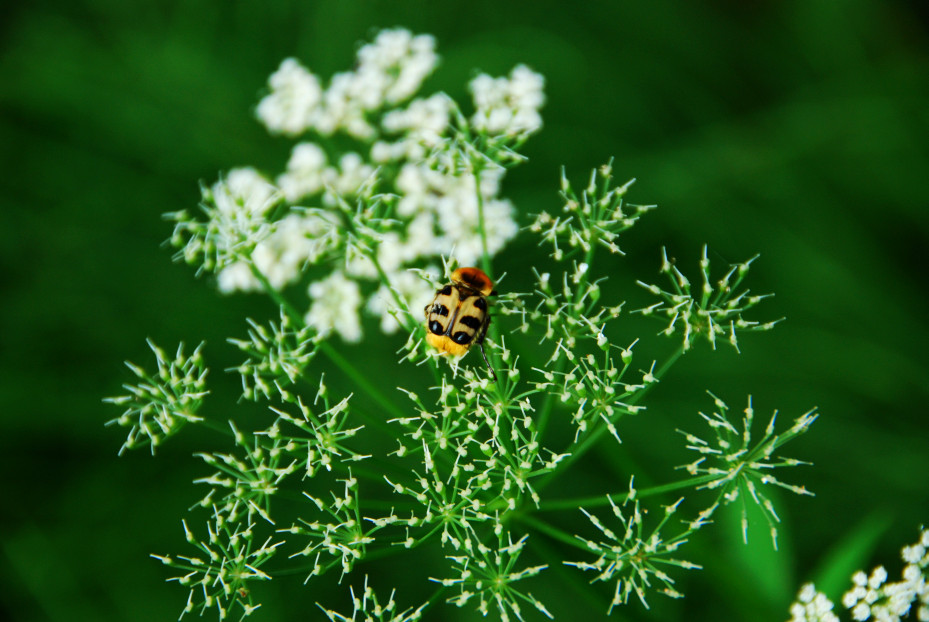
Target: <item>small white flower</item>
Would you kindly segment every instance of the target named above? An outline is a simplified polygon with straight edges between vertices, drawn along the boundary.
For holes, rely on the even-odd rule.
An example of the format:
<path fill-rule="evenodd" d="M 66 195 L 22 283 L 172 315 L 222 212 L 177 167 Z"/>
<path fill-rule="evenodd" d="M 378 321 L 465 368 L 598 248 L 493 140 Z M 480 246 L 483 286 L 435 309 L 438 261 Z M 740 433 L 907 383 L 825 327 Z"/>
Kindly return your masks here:
<path fill-rule="evenodd" d="M 272 286 L 278 289 L 298 278 L 305 263 L 312 263 L 338 242 L 338 230 L 335 225 L 334 219 L 324 212 L 313 211 L 303 215 L 294 212 L 275 224 L 275 232 L 255 247 L 253 258 L 256 266 L 268 279 Z"/>
<path fill-rule="evenodd" d="M 208 222 L 200 226 L 203 243 L 196 248 L 207 248 L 211 258 L 210 264 L 221 270 L 237 262 L 241 257 L 240 252 L 247 252 L 248 247 L 265 238 L 271 231 L 271 224 L 266 221 L 265 215 L 277 202 L 280 196 L 276 188 L 252 168 L 240 168 L 231 170 L 224 179 L 216 183 L 208 190 L 204 190 L 204 209 L 208 215 Z M 240 269 L 238 277 L 226 277 L 227 281 L 241 282 L 244 278 Z"/>
<path fill-rule="evenodd" d="M 494 78 L 486 74 L 480 74 L 469 84 L 476 110 L 472 118 L 474 126 L 495 135 L 516 135 L 536 131 L 541 128 L 542 122 L 539 110 L 544 103 L 544 78 L 523 65 L 519 65 L 511 71 L 509 78 Z"/>
<path fill-rule="evenodd" d="M 453 102 L 443 93 L 438 93 L 426 99 L 417 99 L 411 102 L 406 109 L 398 109 L 388 112 L 382 120 L 382 128 L 389 134 L 403 134 L 403 138 L 395 143 L 378 142 L 372 148 L 372 158 L 376 161 L 385 162 L 404 158 L 415 161 L 424 159 L 429 151 L 442 143 L 449 125 Z"/>
<path fill-rule="evenodd" d="M 373 167 L 365 162 L 358 153 L 350 152 L 345 154 L 340 158 L 338 169 L 332 168 L 327 171 L 327 191 L 323 201 L 328 204 L 333 205 L 337 203 L 337 197 L 352 197 L 363 193 L 372 180 L 375 172 Z"/>
<path fill-rule="evenodd" d="M 322 90 L 318 78 L 301 65 L 296 59 L 288 58 L 283 61 L 278 69 L 269 79 L 270 93 L 261 100 L 256 110 L 257 117 L 271 132 L 292 135 L 298 135 L 313 125 L 313 118 L 322 99 Z"/>
<path fill-rule="evenodd" d="M 225 179 L 214 184 L 211 189 L 213 198 L 217 208 L 221 211 L 228 214 L 237 214 L 242 213 L 242 217 L 256 216 L 261 217 L 275 204 L 277 189 L 259 173 L 250 167 L 232 169 L 228 172 Z"/>
<path fill-rule="evenodd" d="M 261 284 L 258 280 L 252 273 L 248 263 L 243 261 L 239 261 L 222 268 L 217 275 L 217 285 L 220 291 L 227 294 L 237 291 L 256 291 L 261 288 Z"/>
<path fill-rule="evenodd" d="M 471 265 L 477 262 L 483 252 L 479 226 L 479 215 L 477 203 L 472 193 L 465 195 L 461 193 L 439 202 L 439 226 L 445 237 L 449 248 L 454 247 L 456 256 L 462 265 Z M 492 255 L 497 253 L 504 245 L 518 233 L 518 227 L 514 219 L 514 208 L 508 200 L 485 200 L 483 207 L 484 223 L 488 253 Z"/>
<path fill-rule="evenodd" d="M 309 287 L 309 294 L 313 301 L 305 318 L 306 323 L 323 334 L 327 334 L 335 330 L 346 342 L 358 342 L 362 335 L 359 314 L 361 297 L 357 283 L 347 278 L 340 272 L 335 272 L 324 280 L 312 283 Z"/>
<path fill-rule="evenodd" d="M 790 622 L 839 622 L 839 618 L 832 612 L 833 604 L 825 595 L 817 591 L 812 583 L 804 585 L 797 597 L 797 601 L 791 606 L 790 611 L 792 616 Z"/>
<path fill-rule="evenodd" d="M 366 139 L 373 135 L 374 130 L 364 117 L 364 112 L 356 94 L 364 89 L 356 73 L 350 72 L 344 72 L 333 75 L 330 84 L 323 96 L 323 104 L 316 119 L 315 128 L 324 135 L 328 135 L 338 130 L 342 129 L 355 138 Z"/>
<path fill-rule="evenodd" d="M 420 87 L 423 81 L 435 68 L 438 58 L 434 51 L 435 41 L 431 35 L 419 35 L 414 37 L 410 32 L 404 29 L 388 29 L 380 32 L 373 43 L 363 46 L 358 53 L 359 66 L 358 71 L 366 87 L 366 109 L 371 110 L 380 108 L 385 100 L 388 104 L 395 104 L 411 97 Z"/>
<path fill-rule="evenodd" d="M 287 165 L 287 172 L 278 177 L 277 183 L 287 200 L 294 203 L 307 196 L 315 194 L 321 190 L 326 180 L 324 174 L 327 162 L 326 154 L 319 146 L 313 143 L 306 142 L 295 145 Z"/>

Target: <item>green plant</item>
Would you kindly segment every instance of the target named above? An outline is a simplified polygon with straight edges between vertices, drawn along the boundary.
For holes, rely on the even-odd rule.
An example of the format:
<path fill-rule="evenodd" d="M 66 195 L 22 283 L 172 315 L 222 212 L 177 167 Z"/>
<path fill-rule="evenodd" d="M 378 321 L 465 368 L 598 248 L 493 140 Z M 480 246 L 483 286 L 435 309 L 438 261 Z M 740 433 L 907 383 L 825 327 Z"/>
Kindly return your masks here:
<path fill-rule="evenodd" d="M 742 288 L 751 260 L 713 275 L 704 249 L 697 288 L 662 254 L 670 289 L 641 284 L 661 301 L 638 312 L 668 320 L 662 333 L 680 343 L 659 361 L 633 352 L 639 340 L 619 346 L 610 339 L 624 309 L 596 265 L 602 253 L 621 254 L 620 238 L 653 207 L 626 201 L 631 183 L 616 185 L 610 163 L 595 169 L 581 189 L 561 174 L 562 213 L 541 212 L 521 228 L 512 205 L 499 194 L 506 170 L 524 161 L 519 147 L 541 127 L 542 77 L 521 65 L 502 79 L 481 74 L 470 83 L 474 109 L 468 115 L 444 94 L 415 97 L 436 62 L 432 38 L 389 29 L 360 49 L 355 70 L 335 75 L 327 85 L 291 58 L 274 73 L 256 114 L 272 133 L 297 139 L 285 171 L 273 179 L 251 168 L 236 169 L 202 191 L 201 213 L 172 212 L 177 257 L 216 277 L 220 291 L 264 291 L 277 307 L 274 321 L 248 321 L 247 337 L 228 340 L 241 353 L 242 415 L 221 422 L 198 413 L 208 395 L 202 348 L 171 358 L 155 346 L 157 374 L 129 365 L 139 380 L 111 402 L 126 409 L 110 423 L 130 429 L 123 449 L 147 446 L 152 450 L 190 424 L 231 433 L 233 451 L 198 453 L 209 472 L 195 481 L 209 489 L 192 512 L 207 512 L 206 534 L 182 524 L 196 555 L 157 556 L 189 590 L 185 612 L 216 610 L 221 618 L 251 615 L 260 605 L 261 583 L 277 577 L 279 559 L 296 559 L 307 582 L 333 571 L 353 581 L 367 561 L 437 544 L 447 565 L 441 577 L 422 576 L 426 596 L 402 595 L 412 606 L 400 612 L 392 591 L 385 605 L 365 581 L 349 615 L 318 605 L 329 619 L 413 620 L 442 601 L 522 620 L 528 609 L 552 617 L 531 583 L 553 566 L 520 560 L 536 541 L 549 539 L 575 551 L 572 557 L 553 561 L 611 585 L 608 613 L 634 595 L 646 608 L 652 591 L 678 598 L 673 574 L 700 566 L 685 558 L 688 542 L 724 504 L 741 503 L 744 528 L 747 504 L 759 505 L 775 538 L 778 516 L 765 491 L 770 485 L 807 495 L 807 490 L 774 477 L 773 471 L 804 463 L 778 454 L 783 444 L 807 430 L 817 416 L 812 410 L 779 428 L 773 415 L 760 439 L 753 442 L 754 412 L 750 397 L 739 427 L 725 402 L 711 394 L 710 440 L 685 432 L 686 446 L 700 454 L 682 480 L 642 489 L 608 490 L 594 497 L 550 499 L 544 493 L 554 479 L 569 477 L 579 460 L 601 443 L 618 443 L 624 418 L 644 412 L 643 400 L 678 359 L 701 339 L 714 347 L 720 338 L 737 348 L 740 332 L 772 329 L 774 322 L 742 317 L 764 299 Z M 456 265 L 477 265 L 494 278 L 493 256 L 517 235 L 534 236 L 540 247 L 550 246 L 551 270 L 519 276 L 533 291 L 497 295 L 487 345 L 493 376 L 472 358 L 448 360 L 426 346 L 422 310 Z M 338 344 L 365 340 L 361 311 L 376 315 L 386 336 L 400 332 L 397 365 L 432 378 L 428 395 L 402 386 L 403 401 L 382 380 L 342 354 Z M 322 372 L 344 374 L 384 410 L 374 413 L 328 391 Z M 576 534 L 565 531 L 546 517 L 553 512 L 584 513 Z M 688 495 L 646 519 L 648 499 L 683 490 Z M 298 302 L 301 287 L 310 300 Z"/>

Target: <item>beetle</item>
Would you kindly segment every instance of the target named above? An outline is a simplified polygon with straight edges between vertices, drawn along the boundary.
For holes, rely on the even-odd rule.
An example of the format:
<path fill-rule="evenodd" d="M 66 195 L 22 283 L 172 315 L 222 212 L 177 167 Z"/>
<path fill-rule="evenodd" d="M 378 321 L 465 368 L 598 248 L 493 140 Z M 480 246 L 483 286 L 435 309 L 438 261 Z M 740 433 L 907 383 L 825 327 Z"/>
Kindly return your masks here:
<path fill-rule="evenodd" d="M 486 356 L 483 344 L 490 321 L 488 297 L 496 294 L 491 280 L 481 269 L 474 267 L 465 267 L 454 270 L 450 278 L 451 282 L 437 291 L 433 302 L 425 307 L 425 311 L 427 333 L 426 338 L 427 343 L 441 352 L 457 357 L 464 356 L 474 343 L 480 346 L 483 357 L 495 381 L 496 376 Z"/>

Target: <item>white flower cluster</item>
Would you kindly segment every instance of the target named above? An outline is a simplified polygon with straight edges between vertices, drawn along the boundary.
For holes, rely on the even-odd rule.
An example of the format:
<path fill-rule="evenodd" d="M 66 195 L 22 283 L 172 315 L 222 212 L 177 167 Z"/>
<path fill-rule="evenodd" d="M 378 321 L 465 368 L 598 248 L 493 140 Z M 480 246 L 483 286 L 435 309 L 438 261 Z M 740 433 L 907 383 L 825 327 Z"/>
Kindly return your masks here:
<path fill-rule="evenodd" d="M 509 622 L 511 613 L 518 620 L 523 620 L 521 602 L 530 605 L 550 619 L 553 617 L 540 600 L 529 593 L 523 593 L 512 586 L 517 582 L 537 575 L 549 566 L 541 565 L 515 570 L 515 564 L 526 543 L 528 535 L 513 543 L 511 534 L 507 533 L 507 544 L 504 544 L 502 525 L 494 526 L 498 544 L 494 547 L 489 547 L 478 540 L 469 536 L 464 556 L 447 556 L 458 576 L 444 579 L 429 578 L 446 587 L 458 587 L 460 592 L 446 601 L 462 608 L 473 599 L 478 601 L 478 610 L 485 618 L 494 605 L 502 622 Z"/>
<path fill-rule="evenodd" d="M 929 530 L 924 530 L 918 543 L 902 549 L 902 558 L 906 565 L 903 570 L 901 580 L 897 582 L 887 582 L 888 574 L 882 566 L 875 568 L 869 576 L 860 570 L 852 578 L 854 587 L 843 595 L 842 604 L 851 611 L 852 620 L 862 621 L 872 619 L 878 622 L 896 622 L 909 613 L 914 602 L 918 604 L 917 619 L 922 621 L 929 620 L 929 583 L 926 575 L 929 568 Z"/>
<path fill-rule="evenodd" d="M 833 604 L 825 595 L 817 591 L 813 584 L 807 584 L 801 589 L 796 602 L 790 607 L 791 617 L 790 622 L 839 622 L 839 618 L 832 612 Z"/>
<path fill-rule="evenodd" d="M 851 614 L 852 619 L 858 621 L 873 620 L 877 622 L 898 622 L 909 614 L 916 604 L 916 620 L 929 622 L 929 529 L 924 529 L 917 544 L 902 548 L 901 556 L 905 564 L 900 582 L 887 582 L 888 574 L 882 565 L 874 568 L 869 575 L 862 571 L 856 572 L 852 578 L 853 587 L 843 595 L 842 604 Z M 814 584 L 810 583 L 803 586 L 790 610 L 792 616 L 789 622 L 838 622 L 839 618 L 832 612 L 833 604 L 825 595 L 817 591 Z"/>
<path fill-rule="evenodd" d="M 270 131 L 296 136 L 312 128 L 325 136 L 341 130 L 356 138 L 369 139 L 377 133 L 366 117 L 368 113 L 380 110 L 386 105 L 395 105 L 411 97 L 436 66 L 438 59 L 434 51 L 434 38 L 428 35 L 415 36 L 403 29 L 381 31 L 373 43 L 363 46 L 357 53 L 358 66 L 355 71 L 338 73 L 332 77 L 329 87 L 324 90 L 319 78 L 302 66 L 294 59 L 286 59 L 268 81 L 271 92 L 258 104 L 257 115 Z"/>
<path fill-rule="evenodd" d="M 355 622 L 355 620 L 361 620 L 373 622 L 413 622 L 422 618 L 422 612 L 426 607 L 425 603 L 415 609 L 409 608 L 399 612 L 394 598 L 395 590 L 391 592 L 386 604 L 382 604 L 373 590 L 368 585 L 368 579 L 366 575 L 363 592 L 360 597 L 355 594 L 353 586 L 350 589 L 353 611 L 350 617 L 332 610 L 326 609 L 319 605 L 330 621 L 335 622 Z"/>
<path fill-rule="evenodd" d="M 253 614 L 261 606 L 254 601 L 249 588 L 251 583 L 270 580 L 270 576 L 259 568 L 272 558 L 283 541 L 274 542 L 269 538 L 260 543 L 255 536 L 254 525 L 228 522 L 223 515 L 214 509 L 214 518 L 207 523 L 207 538 L 199 539 L 189 528 L 186 521 L 182 521 L 187 542 L 201 552 L 197 557 L 179 555 L 175 557 L 152 555 L 156 560 L 183 573 L 170 579 L 189 588 L 188 601 L 180 617 L 195 610 L 202 617 L 208 609 L 215 608 L 221 621 L 236 615 L 240 620 Z"/>
<path fill-rule="evenodd" d="M 486 74 L 479 75 L 469 85 L 474 99 L 476 110 L 472 118 L 473 127 L 495 134 L 517 135 L 536 131 L 541 127 L 542 121 L 538 111 L 544 103 L 544 80 L 542 76 L 532 71 L 524 65 L 519 65 L 511 71 L 509 78 L 494 78 Z"/>
<path fill-rule="evenodd" d="M 437 64 L 434 38 L 400 29 L 384 30 L 358 51 L 354 70 L 335 74 L 327 84 L 293 58 L 285 59 L 269 79 L 267 93 L 257 106 L 256 115 L 270 132 L 298 139 L 282 174 L 266 178 L 251 168 L 234 169 L 204 194 L 205 225 L 180 212 L 174 242 L 189 262 L 213 258 L 204 268 L 216 272 L 220 290 L 227 292 L 283 288 L 303 278 L 306 267 L 324 265 L 330 270 L 309 286 L 310 305 L 305 322 L 322 334 L 337 333 L 346 341 L 357 341 L 362 337 L 361 309 L 380 317 L 383 331 L 397 330 L 397 314 L 422 307 L 432 294 L 432 283 L 407 272 L 410 268 L 425 268 L 438 280 L 437 258 L 454 254 L 461 265 L 475 265 L 484 254 L 495 255 L 518 231 L 512 203 L 500 197 L 504 155 L 482 155 L 481 149 L 462 145 L 462 139 L 486 146 L 488 137 L 512 146 L 542 126 L 539 110 L 544 101 L 542 77 L 521 64 L 501 79 L 481 74 L 470 83 L 475 113 L 469 120 L 443 92 L 424 97 L 415 96 Z M 378 201 L 391 203 L 376 219 L 365 206 Z M 462 153 L 481 158 L 479 166 L 462 161 Z M 350 145 L 338 152 L 332 145 Z M 339 133 L 339 142 L 326 139 Z"/>
<path fill-rule="evenodd" d="M 644 532 L 644 517 L 648 510 L 641 510 L 631 478 L 630 489 L 622 504 L 618 505 L 607 495 L 613 514 L 620 522 L 622 527 L 615 531 L 607 526 L 595 515 L 580 508 L 600 534 L 598 542 L 577 535 L 590 552 L 599 556 L 594 562 L 563 562 L 584 571 L 594 571 L 598 574 L 591 582 L 615 582 L 614 594 L 609 606 L 607 615 L 611 614 L 614 607 L 627 603 L 631 595 L 635 594 L 647 609 L 646 595 L 650 588 L 673 598 L 684 597 L 674 586 L 674 579 L 661 568 L 676 567 L 687 569 L 701 569 L 698 565 L 672 556 L 687 540 L 690 530 L 671 537 L 664 537 L 660 532 L 677 510 L 684 498 L 665 508 L 659 523 L 647 536 Z"/>
<path fill-rule="evenodd" d="M 149 443 L 153 455 L 157 446 L 167 438 L 178 432 L 185 424 L 204 420 L 197 413 L 208 392 L 206 388 L 206 378 L 208 371 L 203 363 L 202 342 L 189 356 L 185 355 L 182 342 L 173 357 L 149 340 L 148 345 L 155 355 L 158 369 L 156 374 L 150 374 L 142 368 L 127 361 L 126 364 L 139 381 L 136 385 L 122 385 L 128 394 L 103 400 L 125 409 L 118 418 L 108 421 L 107 425 L 115 424 L 130 430 L 120 452 Z"/>

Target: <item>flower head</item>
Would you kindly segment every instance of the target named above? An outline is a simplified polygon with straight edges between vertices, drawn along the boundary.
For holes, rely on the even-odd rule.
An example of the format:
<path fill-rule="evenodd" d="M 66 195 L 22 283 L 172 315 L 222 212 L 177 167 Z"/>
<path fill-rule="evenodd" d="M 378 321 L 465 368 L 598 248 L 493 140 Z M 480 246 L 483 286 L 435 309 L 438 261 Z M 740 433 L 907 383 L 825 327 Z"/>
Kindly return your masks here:
<path fill-rule="evenodd" d="M 728 416 L 729 406 L 710 392 L 717 410 L 709 414 L 699 413 L 714 433 L 715 439 L 707 441 L 695 435 L 681 431 L 687 441 L 687 448 L 699 453 L 701 458 L 683 467 L 692 475 L 705 475 L 712 479 L 700 488 L 719 490 L 719 498 L 724 505 L 741 499 L 743 540 L 747 541 L 748 520 L 746 504 L 750 501 L 759 506 L 768 523 L 773 543 L 776 548 L 777 524 L 780 520 L 772 503 L 765 493 L 765 486 L 773 485 L 801 495 L 813 495 L 804 487 L 786 483 L 771 474 L 774 469 L 809 464 L 796 459 L 776 456 L 775 452 L 783 445 L 808 430 L 818 416 L 813 409 L 798 417 L 789 429 L 775 434 L 777 411 L 773 413 L 761 439 L 753 444 L 751 436 L 754 418 L 754 411 L 750 396 L 744 412 L 741 432 L 730 422 Z"/>
<path fill-rule="evenodd" d="M 635 594 L 644 606 L 648 607 L 647 592 L 653 588 L 653 581 L 663 586 L 658 591 L 675 599 L 683 596 L 674 587 L 674 581 L 662 568 L 675 566 L 686 569 L 700 569 L 696 564 L 673 557 L 678 548 L 688 541 L 689 530 L 670 538 L 660 533 L 683 499 L 670 506 L 666 506 L 660 522 L 649 533 L 645 533 L 644 516 L 630 479 L 630 491 L 620 506 L 608 497 L 614 516 L 620 521 L 622 529 L 618 533 L 609 528 L 596 516 L 581 509 L 602 537 L 596 541 L 577 536 L 587 547 L 591 553 L 600 556 L 593 562 L 564 562 L 585 571 L 592 570 L 598 573 L 593 582 L 615 582 L 614 594 L 609 607 L 608 615 L 616 605 L 627 604 L 630 595 Z"/>
<path fill-rule="evenodd" d="M 271 132 L 289 135 L 299 135 L 313 125 L 318 107 L 322 100 L 323 92 L 319 79 L 293 58 L 287 58 L 282 62 L 277 71 L 270 76 L 268 83 L 270 91 L 257 106 L 256 113 L 259 119 Z"/>
<path fill-rule="evenodd" d="M 141 382 L 136 385 L 122 385 L 128 391 L 126 395 L 105 399 L 106 402 L 125 407 L 124 411 L 118 418 L 108 421 L 107 425 L 114 424 L 131 429 L 119 453 L 148 443 L 153 454 L 157 446 L 188 423 L 202 421 L 202 417 L 196 414 L 209 391 L 205 391 L 207 370 L 204 365 L 200 344 L 189 356 L 184 353 L 184 345 L 180 344 L 174 357 L 168 357 L 164 351 L 149 340 L 148 345 L 155 355 L 158 369 L 157 374 L 151 375 L 142 368 L 127 361 L 127 365 Z"/>
<path fill-rule="evenodd" d="M 357 281 L 348 278 L 341 272 L 336 271 L 325 279 L 311 284 L 309 288 L 309 295 L 313 301 L 305 318 L 306 323 L 321 334 L 326 335 L 334 331 L 338 333 L 345 341 L 356 342 L 361 339 L 361 329 L 359 311 L 362 301 Z"/>
<path fill-rule="evenodd" d="M 755 258 L 730 267 L 729 271 L 715 284 L 710 281 L 710 264 L 705 245 L 700 263 L 702 284 L 699 293 L 693 291 L 691 283 L 667 257 L 666 252 L 662 249 L 662 265 L 660 271 L 668 277 L 672 287 L 671 292 L 638 280 L 638 284 L 654 295 L 658 296 L 663 300 L 638 311 L 644 315 L 662 315 L 670 319 L 662 333 L 669 336 L 681 330 L 683 337 L 683 349 L 688 350 L 692 344 L 691 338 L 695 335 L 705 337 L 715 350 L 717 337 L 725 338 L 738 352 L 737 332 L 769 330 L 781 320 L 762 322 L 743 319 L 742 314 L 772 295 L 749 295 L 749 290 L 737 291 Z"/>
<path fill-rule="evenodd" d="M 260 605 L 256 604 L 249 588 L 250 583 L 271 579 L 260 568 L 271 559 L 282 542 L 273 543 L 269 537 L 262 543 L 255 538 L 254 526 L 231 522 L 219 511 L 214 511 L 214 518 L 207 523 L 207 539 L 199 539 L 188 527 L 187 523 L 183 522 L 187 542 L 200 551 L 199 556 L 169 556 L 151 555 L 166 565 L 183 573 L 170 579 L 189 588 L 188 600 L 181 617 L 197 608 L 201 616 L 210 608 L 216 608 L 220 621 L 232 615 L 234 607 L 240 609 L 243 618 L 252 614 Z"/>
<path fill-rule="evenodd" d="M 460 593 L 447 601 L 461 608 L 473 599 L 477 599 L 479 612 L 486 617 L 491 607 L 495 607 L 502 621 L 509 622 L 511 613 L 519 620 L 523 620 L 521 603 L 528 603 L 548 617 L 553 618 L 542 603 L 530 593 L 522 594 L 513 584 L 537 575 L 548 566 L 544 565 L 514 570 L 518 558 L 526 543 L 528 535 L 514 542 L 508 532 L 505 545 L 502 527 L 498 524 L 496 528 L 496 545 L 488 546 L 483 543 L 473 534 L 463 549 L 462 555 L 448 556 L 457 575 L 451 579 L 430 579 L 447 587 L 457 586 Z"/>
<path fill-rule="evenodd" d="M 541 128 L 542 120 L 539 111 L 545 101 L 543 89 L 544 85 L 544 78 L 524 65 L 518 65 L 511 72 L 508 78 L 494 78 L 486 74 L 481 74 L 472 80 L 469 86 L 473 97 L 475 111 L 471 121 L 475 129 L 494 135 L 509 135 L 513 136 L 535 132 Z"/>

